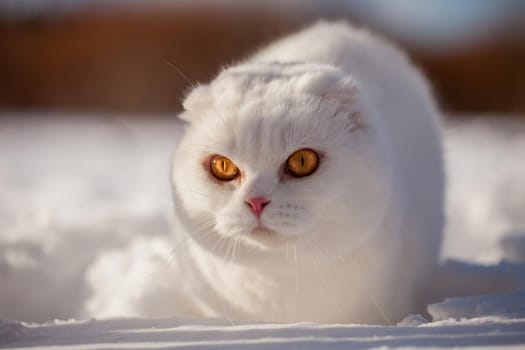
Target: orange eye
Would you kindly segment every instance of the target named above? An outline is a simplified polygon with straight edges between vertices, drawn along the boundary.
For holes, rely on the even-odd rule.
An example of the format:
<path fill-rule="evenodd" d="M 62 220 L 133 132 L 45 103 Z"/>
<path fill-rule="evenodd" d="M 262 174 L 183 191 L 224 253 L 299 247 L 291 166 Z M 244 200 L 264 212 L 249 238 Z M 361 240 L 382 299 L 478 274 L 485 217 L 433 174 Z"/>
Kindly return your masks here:
<path fill-rule="evenodd" d="M 293 176 L 298 178 L 308 176 L 315 172 L 318 166 L 319 162 L 319 155 L 314 151 L 310 149 L 300 149 L 291 154 L 288 158 L 285 163 L 285 168 L 286 172 Z"/>
<path fill-rule="evenodd" d="M 230 181 L 237 177 L 239 173 L 239 170 L 235 164 L 229 159 L 223 156 L 219 155 L 215 155 L 211 158 L 209 167 L 212 175 L 219 180 L 224 181 Z"/>

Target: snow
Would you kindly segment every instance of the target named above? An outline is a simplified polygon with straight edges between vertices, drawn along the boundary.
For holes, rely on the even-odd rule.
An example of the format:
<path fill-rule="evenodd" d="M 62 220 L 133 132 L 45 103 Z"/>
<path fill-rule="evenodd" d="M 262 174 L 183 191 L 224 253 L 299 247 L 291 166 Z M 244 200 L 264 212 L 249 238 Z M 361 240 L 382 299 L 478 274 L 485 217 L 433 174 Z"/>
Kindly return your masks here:
<path fill-rule="evenodd" d="M 210 321 L 205 322 L 179 319 L 115 319 L 100 321 L 91 321 L 60 323 L 51 322 L 43 325 L 20 324 L 7 326 L 14 330 L 18 339 L 4 346 L 20 349 L 55 349 L 59 348 L 76 349 L 213 349 L 339 349 L 438 348 L 451 347 L 466 348 L 481 347 L 485 349 L 496 348 L 514 348 L 525 343 L 525 320 L 490 317 L 458 321 L 444 321 L 416 326 L 399 326 L 393 327 L 349 325 L 319 325 L 306 323 L 285 325 L 267 324 L 232 325 Z"/>
<path fill-rule="evenodd" d="M 476 119 L 466 122 L 449 124 L 445 134 L 445 154 L 447 162 L 448 186 L 448 197 L 447 214 L 448 226 L 443 249 L 444 257 L 453 258 L 488 264 L 495 264 L 508 254 L 510 259 L 524 260 L 525 250 L 517 251 L 516 241 L 525 236 L 525 177 L 525 123 L 518 121 L 525 119 L 519 118 L 508 120 L 496 117 L 492 118 Z M 512 246 L 504 242 L 511 236 L 515 237 Z"/>
<path fill-rule="evenodd" d="M 168 261 L 180 242 L 173 242 L 170 233 L 174 226 L 169 181 L 169 163 L 182 128 L 173 117 L 145 119 L 98 115 L 73 116 L 0 114 L 0 321 L 0 348 L 35 349 L 83 349 L 236 348 L 240 349 L 287 348 L 315 349 L 326 348 L 479 348 L 525 347 L 525 289 L 508 294 L 462 297 L 453 297 L 429 306 L 430 321 L 419 315 L 410 315 L 397 326 L 383 327 L 358 325 L 280 324 L 233 324 L 222 320 L 141 319 L 140 305 L 142 294 L 153 272 Z M 444 244 L 443 259 L 453 258 L 476 263 L 491 264 L 495 271 L 503 270 L 499 261 L 504 259 L 518 263 L 525 261 L 525 161 L 525 125 L 515 121 L 497 121 L 486 119 L 447 123 L 445 141 L 449 186 L 447 210 L 449 220 Z"/>
<path fill-rule="evenodd" d="M 44 116 L 27 117 L 15 115 L 10 118 L 0 117 L 0 284 L 0 318 L 43 322 L 53 318 L 90 317 L 83 306 L 92 289 L 86 277 L 97 259 L 114 249 L 126 249 L 134 240 L 162 238 L 169 239 L 170 221 L 173 217 L 169 183 L 169 163 L 177 135 L 173 121 L 159 120 L 152 122 L 88 116 L 76 118 L 48 118 Z"/>

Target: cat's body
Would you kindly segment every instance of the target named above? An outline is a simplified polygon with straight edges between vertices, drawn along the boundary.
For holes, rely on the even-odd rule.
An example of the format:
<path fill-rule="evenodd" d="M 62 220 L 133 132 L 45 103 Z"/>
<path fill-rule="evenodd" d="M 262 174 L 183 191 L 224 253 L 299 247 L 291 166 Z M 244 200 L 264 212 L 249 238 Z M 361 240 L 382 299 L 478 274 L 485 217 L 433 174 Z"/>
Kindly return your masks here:
<path fill-rule="evenodd" d="M 297 321 L 387 323 L 398 321 L 411 312 L 421 311 L 420 293 L 425 287 L 438 259 L 443 223 L 443 173 L 438 121 L 435 105 L 424 80 L 401 52 L 391 45 L 365 32 L 341 23 L 319 23 L 297 34 L 287 37 L 264 49 L 248 60 L 226 69 L 210 84 L 197 87 L 187 98 L 182 118 L 190 122 L 174 160 L 173 171 L 174 199 L 181 226 L 177 234 L 190 236 L 176 254 L 176 293 L 167 308 L 171 313 L 228 318 L 236 320 L 289 322 Z M 286 167 L 291 153 L 302 149 L 313 150 L 319 157 L 315 170 L 306 177 L 292 177 Z M 233 180 L 218 180 L 209 173 L 215 155 L 227 157 L 238 171 Z M 251 199 L 265 199 L 257 213 Z"/>

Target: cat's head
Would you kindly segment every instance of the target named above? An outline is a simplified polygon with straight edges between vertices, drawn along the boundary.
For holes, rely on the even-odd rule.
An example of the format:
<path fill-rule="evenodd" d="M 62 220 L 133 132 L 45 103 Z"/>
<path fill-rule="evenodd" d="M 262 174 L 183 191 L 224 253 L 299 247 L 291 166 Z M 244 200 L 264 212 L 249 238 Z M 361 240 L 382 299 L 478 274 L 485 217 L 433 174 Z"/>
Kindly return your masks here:
<path fill-rule="evenodd" d="M 244 65 L 226 69 L 208 85 L 198 86 L 187 96 L 181 118 L 188 122 L 188 127 L 174 159 L 172 172 L 176 210 L 186 229 L 204 247 L 222 254 L 219 242 L 234 238 L 243 247 L 252 247 L 252 251 L 265 252 L 281 250 L 289 244 L 345 247 L 360 240 L 373 229 L 384 213 L 390 188 L 388 159 L 381 134 L 373 115 L 357 83 L 334 67 L 314 64 L 285 64 L 270 63 Z"/>

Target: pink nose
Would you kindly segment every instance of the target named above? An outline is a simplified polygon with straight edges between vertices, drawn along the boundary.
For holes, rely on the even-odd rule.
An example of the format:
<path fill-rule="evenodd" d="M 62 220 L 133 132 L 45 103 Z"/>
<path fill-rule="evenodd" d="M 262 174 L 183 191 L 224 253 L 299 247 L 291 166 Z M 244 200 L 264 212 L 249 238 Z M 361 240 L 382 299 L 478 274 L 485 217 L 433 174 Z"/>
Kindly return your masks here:
<path fill-rule="evenodd" d="M 250 198 L 246 200 L 246 202 L 250 207 L 254 214 L 259 218 L 261 215 L 264 208 L 264 207 L 271 201 L 263 197 L 253 197 L 255 198 Z"/>

